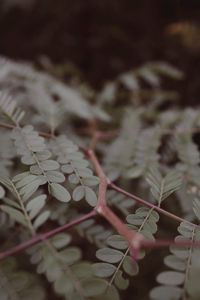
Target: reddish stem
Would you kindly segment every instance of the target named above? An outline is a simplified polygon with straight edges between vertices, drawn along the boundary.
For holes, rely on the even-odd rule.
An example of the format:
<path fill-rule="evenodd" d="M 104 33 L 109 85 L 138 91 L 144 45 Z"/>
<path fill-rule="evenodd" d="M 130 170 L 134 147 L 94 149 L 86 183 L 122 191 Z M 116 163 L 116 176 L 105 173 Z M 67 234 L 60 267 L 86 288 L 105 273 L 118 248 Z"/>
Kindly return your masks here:
<path fill-rule="evenodd" d="M 130 246 L 131 251 L 135 258 L 136 258 L 137 255 L 141 244 L 141 242 L 144 238 L 142 235 L 133 230 L 130 230 L 112 211 L 107 205 L 106 196 L 107 188 L 110 183 L 98 161 L 96 156 L 92 150 L 88 150 L 88 155 L 92 162 L 96 171 L 96 172 L 100 179 L 99 191 L 98 202 L 96 207 L 96 211 L 106 219 L 118 232 L 120 234 L 127 240 Z"/>
<path fill-rule="evenodd" d="M 141 198 L 130 193 L 115 185 L 114 183 L 110 182 L 109 185 L 110 188 L 114 190 L 119 192 L 120 193 L 125 195 L 126 196 L 135 200 L 139 203 L 150 208 L 152 208 L 162 214 L 175 220 L 179 222 L 185 222 L 189 223 L 189 224 L 194 226 L 196 224 L 191 223 L 191 222 L 186 220 L 163 209 L 157 206 L 152 204 L 152 203 L 146 201 Z"/>
<path fill-rule="evenodd" d="M 155 242 L 150 241 L 145 239 L 142 235 L 128 228 L 112 211 L 107 205 L 106 197 L 106 193 L 108 186 L 117 191 L 131 198 L 144 205 L 154 209 L 163 214 L 171 218 L 180 222 L 187 222 L 195 227 L 196 225 L 179 217 L 156 206 L 134 195 L 129 193 L 122 189 L 118 187 L 113 183 L 111 183 L 104 173 L 94 152 L 90 148 L 89 150 L 82 148 L 84 153 L 89 156 L 100 179 L 98 202 L 94 210 L 87 214 L 71 222 L 46 233 L 35 236 L 31 239 L 4 252 L 0 253 L 0 260 L 15 254 L 24 250 L 40 242 L 49 238 L 74 226 L 94 216 L 98 213 L 104 217 L 130 244 L 130 250 L 136 255 L 141 247 L 150 248 L 163 247 L 171 245 L 174 245 L 182 247 L 191 245 L 190 241 L 183 241 L 175 242 L 172 240 L 159 240 Z M 97 132 L 94 136 L 92 146 L 95 147 L 97 141 L 101 136 L 100 132 Z M 0 127 L 11 129 L 15 128 L 15 126 L 0 122 Z M 41 132 L 39 132 L 40 135 L 46 137 L 51 138 L 52 134 Z M 193 246 L 200 246 L 200 242 L 195 242 Z"/>
<path fill-rule="evenodd" d="M 0 253 L 0 260 L 6 259 L 5 258 L 16 254 L 29 248 L 34 245 L 38 244 L 38 243 L 48 239 L 56 235 L 57 234 L 62 232 L 82 222 L 95 216 L 98 213 L 94 210 L 91 211 L 91 212 L 83 216 L 82 216 L 75 220 L 69 223 L 52 230 L 45 233 L 34 236 L 33 238 L 18 245 L 10 249 L 3 251 L 5 252 Z"/>
<path fill-rule="evenodd" d="M 194 246 L 199 248 L 200 246 L 200 241 L 197 241 L 193 242 L 188 240 L 183 241 L 179 240 L 180 241 L 168 240 L 159 240 L 153 241 L 147 240 L 143 240 L 141 244 L 142 244 L 142 247 L 147 248 L 157 248 L 173 246 L 179 247 L 181 248 Z"/>

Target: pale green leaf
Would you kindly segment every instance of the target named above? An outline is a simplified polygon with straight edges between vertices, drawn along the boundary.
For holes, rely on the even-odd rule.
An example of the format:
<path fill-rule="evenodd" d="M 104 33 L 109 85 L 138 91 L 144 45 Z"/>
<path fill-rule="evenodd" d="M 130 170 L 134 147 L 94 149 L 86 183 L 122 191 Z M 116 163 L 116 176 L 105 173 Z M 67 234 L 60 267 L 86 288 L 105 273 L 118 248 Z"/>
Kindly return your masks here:
<path fill-rule="evenodd" d="M 51 239 L 51 241 L 55 248 L 58 249 L 62 248 L 68 245 L 71 241 L 71 236 L 69 234 L 63 233 L 61 233 L 57 235 Z"/>
<path fill-rule="evenodd" d="M 0 188 L 0 199 L 2 199 L 5 195 L 5 191 L 3 187 L 1 185 Z"/>
<path fill-rule="evenodd" d="M 97 264 L 93 264 L 94 271 L 96 276 L 104 278 L 107 278 L 114 274 L 115 270 L 116 272 L 116 267 L 114 265 L 107 263 L 95 263 Z"/>
<path fill-rule="evenodd" d="M 53 171 L 47 171 L 46 174 L 47 177 L 50 182 L 59 183 L 61 183 L 65 181 L 65 176 L 60 172 L 52 170 Z"/>
<path fill-rule="evenodd" d="M 84 198 L 85 194 L 85 190 L 84 186 L 77 186 L 74 190 L 72 196 L 73 200 L 75 201 L 79 201 Z"/>
<path fill-rule="evenodd" d="M 123 262 L 123 268 L 126 273 L 131 276 L 133 276 L 137 275 L 139 271 L 139 267 L 137 262 L 132 258 L 130 256 L 126 256 Z"/>
<path fill-rule="evenodd" d="M 107 243 L 110 247 L 111 246 L 116 249 L 122 250 L 126 250 L 128 247 L 128 243 L 122 236 L 118 235 L 113 235 L 109 237 L 107 241 Z"/>
<path fill-rule="evenodd" d="M 85 186 L 85 198 L 88 204 L 92 206 L 93 207 L 95 207 L 97 203 L 97 197 L 95 192 L 89 187 Z"/>
<path fill-rule="evenodd" d="M 33 224 L 34 228 L 37 229 L 47 221 L 50 215 L 50 211 L 45 211 L 39 215 L 35 220 Z"/>
<path fill-rule="evenodd" d="M 21 224 L 25 226 L 27 226 L 27 223 L 25 218 L 23 214 L 18 210 L 11 207 L 5 205 L 1 205 L 0 207 L 2 211 L 6 212 L 10 217 Z"/>
<path fill-rule="evenodd" d="M 123 253 L 120 251 L 114 249 L 108 248 L 104 247 L 106 248 L 103 248 L 98 250 L 97 249 L 96 256 L 99 260 L 105 261 L 103 262 L 114 263 L 119 263 L 117 262 L 121 261 L 122 257 L 123 257 Z"/>
<path fill-rule="evenodd" d="M 60 165 L 59 164 L 59 163 L 53 160 L 45 160 L 41 162 L 40 163 L 40 167 L 45 171 L 49 171 L 58 169 Z"/>
<path fill-rule="evenodd" d="M 92 279 L 86 279 L 81 282 L 84 292 L 85 297 L 91 297 L 98 296 L 104 293 L 107 287 L 107 282 L 101 279 L 94 278 Z"/>
<path fill-rule="evenodd" d="M 183 273 L 172 271 L 168 271 L 160 273 L 157 277 L 157 281 L 162 284 L 169 285 L 179 285 L 183 283 L 184 281 L 185 275 Z"/>
<path fill-rule="evenodd" d="M 71 197 L 69 193 L 64 187 L 57 183 L 52 183 L 49 187 L 50 192 L 52 195 L 54 197 L 58 200 L 62 202 L 69 202 L 71 199 Z"/>
<path fill-rule="evenodd" d="M 115 277 L 114 282 L 117 287 L 121 290 L 126 290 L 128 288 L 129 284 L 129 280 L 124 278 L 123 275 L 122 271 L 120 270 L 119 269 Z"/>
<path fill-rule="evenodd" d="M 151 299 L 156 300 L 175 300 L 179 300 L 182 294 L 182 290 L 180 288 L 171 286 L 161 286 L 153 289 L 150 293 L 150 295 Z"/>

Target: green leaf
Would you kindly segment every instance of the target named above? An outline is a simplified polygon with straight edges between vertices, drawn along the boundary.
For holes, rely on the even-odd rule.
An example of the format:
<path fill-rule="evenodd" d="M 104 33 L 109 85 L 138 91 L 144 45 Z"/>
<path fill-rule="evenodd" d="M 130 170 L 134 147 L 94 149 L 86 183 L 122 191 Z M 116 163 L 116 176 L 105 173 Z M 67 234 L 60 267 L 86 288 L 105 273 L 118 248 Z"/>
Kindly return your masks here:
<path fill-rule="evenodd" d="M 21 210 L 21 206 L 15 201 L 17 200 L 12 200 L 8 198 L 4 197 L 3 200 L 4 204 L 8 205 L 9 206 L 13 206 L 13 207 L 18 209 Z"/>
<path fill-rule="evenodd" d="M 91 297 L 98 296 L 104 293 L 107 287 L 107 282 L 101 279 L 97 279 L 95 278 L 93 279 L 86 279 L 81 282 L 81 284 L 83 288 L 84 292 L 84 296 L 87 297 Z"/>
<path fill-rule="evenodd" d="M 50 151 L 49 150 L 45 150 L 37 153 L 37 158 L 39 161 L 43 161 L 49 159 L 51 156 L 52 155 Z"/>
<path fill-rule="evenodd" d="M 71 241 L 71 236 L 69 234 L 63 233 L 61 233 L 57 235 L 51 239 L 51 241 L 55 248 L 58 249 L 62 248 L 68 245 Z"/>
<path fill-rule="evenodd" d="M 23 225 L 27 227 L 27 223 L 25 218 L 23 214 L 20 211 L 13 208 L 5 205 L 1 205 L 0 207 L 2 211 L 6 212 L 11 218 Z"/>
<path fill-rule="evenodd" d="M 80 181 L 78 176 L 74 174 L 71 174 L 68 178 L 68 179 L 70 182 L 70 183 L 74 184 L 78 184 L 79 182 Z"/>
<path fill-rule="evenodd" d="M 95 186 L 99 184 L 99 178 L 95 176 L 92 176 L 84 178 L 82 180 L 84 184 L 84 185 L 89 186 Z"/>
<path fill-rule="evenodd" d="M 41 210 L 44 206 L 45 205 L 45 201 L 47 196 L 45 195 L 41 195 L 29 201 L 26 207 L 27 211 L 30 212 L 30 218 L 33 219 Z"/>
<path fill-rule="evenodd" d="M 32 165 L 30 168 L 30 172 L 33 174 L 38 175 L 42 175 L 43 173 L 42 169 L 37 165 Z"/>
<path fill-rule="evenodd" d="M 72 196 L 73 200 L 75 201 L 79 201 L 84 198 L 85 194 L 85 190 L 84 186 L 77 186 L 74 190 Z"/>
<path fill-rule="evenodd" d="M 0 199 L 2 199 L 5 195 L 5 191 L 3 187 L 1 185 L 0 188 Z"/>
<path fill-rule="evenodd" d="M 199 198 L 195 198 L 193 201 L 193 210 L 195 214 L 199 221 L 200 221 L 200 199 Z"/>
<path fill-rule="evenodd" d="M 51 183 L 51 185 L 49 187 L 50 192 L 52 195 L 53 196 L 58 200 L 62 202 L 69 202 L 71 199 L 71 197 L 69 193 L 64 187 L 57 183 Z"/>
<path fill-rule="evenodd" d="M 94 271 L 96 276 L 103 278 L 107 278 L 114 274 L 115 270 L 116 272 L 116 267 L 111 264 L 107 263 L 95 263 L 97 264 L 93 264 Z"/>
<path fill-rule="evenodd" d="M 138 263 L 129 256 L 126 256 L 123 262 L 123 268 L 126 273 L 131 276 L 134 276 L 138 274 L 139 270 Z"/>
<path fill-rule="evenodd" d="M 150 295 L 151 299 L 158 300 L 174 300 L 178 300 L 180 299 L 182 294 L 182 290 L 180 288 L 171 286 L 161 286 L 153 289 L 152 290 L 150 293 Z"/>
<path fill-rule="evenodd" d="M 108 285 L 105 292 L 99 296 L 97 296 L 96 295 L 95 300 L 120 300 L 119 294 L 115 286 L 113 285 L 109 286 L 111 285 Z"/>
<path fill-rule="evenodd" d="M 103 261 L 110 263 L 119 263 L 117 262 L 121 261 L 122 257 L 123 257 L 123 253 L 120 251 L 114 249 L 108 248 L 104 247 L 106 248 L 104 248 L 97 250 L 96 255 L 97 258 Z"/>
<path fill-rule="evenodd" d="M 47 160 L 40 162 L 40 167 L 45 171 L 49 171 L 58 169 L 60 165 L 59 164 L 59 163 L 53 160 Z"/>
<path fill-rule="evenodd" d="M 50 215 L 50 211 L 46 211 L 48 210 L 45 211 L 39 215 L 36 219 L 33 224 L 34 228 L 37 229 L 46 222 Z"/>
<path fill-rule="evenodd" d="M 70 265 L 74 264 L 76 262 L 81 259 L 81 252 L 79 248 L 75 247 L 68 247 L 68 248 L 59 252 L 59 256 L 61 260 L 65 263 L 69 264 Z"/>
<path fill-rule="evenodd" d="M 97 203 L 97 197 L 95 192 L 89 187 L 85 186 L 85 198 L 88 204 L 92 206 L 93 207 L 95 207 Z"/>
<path fill-rule="evenodd" d="M 162 177 L 162 176 L 158 169 L 154 167 L 155 168 L 152 167 L 148 172 L 146 176 L 147 181 L 151 187 L 151 191 L 154 197 L 158 202 L 159 205 L 168 197 L 175 191 L 179 189 L 182 183 L 182 177 L 179 171 L 172 171 L 168 173 L 165 177 Z"/>
<path fill-rule="evenodd" d="M 50 182 L 59 183 L 61 183 L 65 181 L 65 176 L 60 172 L 52 170 L 53 171 L 47 171 L 46 174 L 47 177 Z"/>
<path fill-rule="evenodd" d="M 55 291 L 59 294 L 64 295 L 62 294 L 67 295 L 68 295 L 72 293 L 74 288 L 73 286 L 73 282 L 71 278 L 70 277 L 62 276 L 61 274 L 61 276 L 56 279 L 58 280 L 56 280 L 54 285 Z"/>
<path fill-rule="evenodd" d="M 31 174 L 27 176 L 22 178 L 21 180 L 16 183 L 16 187 L 17 189 L 22 188 L 22 187 L 27 185 L 31 183 L 37 179 L 37 177 L 38 176 L 34 175 Z"/>
<path fill-rule="evenodd" d="M 114 282 L 117 287 L 121 290 L 126 290 L 128 288 L 129 284 L 129 280 L 124 278 L 123 279 L 123 274 L 121 270 L 118 270 L 117 274 L 116 274 Z"/>
<path fill-rule="evenodd" d="M 121 250 L 126 250 L 128 247 L 128 243 L 122 236 L 118 235 L 113 235 L 109 237 L 107 241 L 107 243 L 110 247 L 111 246 L 116 249 Z"/>
<path fill-rule="evenodd" d="M 184 281 L 185 275 L 183 273 L 172 271 L 168 271 L 160 273 L 157 277 L 157 281 L 162 284 L 169 285 L 179 285 L 183 283 Z"/>
<path fill-rule="evenodd" d="M 165 257 L 164 261 L 165 265 L 169 267 L 178 271 L 185 271 L 186 267 L 186 263 L 185 260 L 183 260 L 179 258 L 174 255 L 170 255 L 166 257 Z"/>
<path fill-rule="evenodd" d="M 71 266 L 71 269 L 77 278 L 81 279 L 88 278 L 94 275 L 93 269 L 91 263 L 86 262 L 82 261 L 83 262 L 77 263 Z"/>
<path fill-rule="evenodd" d="M 41 181 L 38 177 L 37 179 L 28 184 L 20 189 L 19 193 L 22 197 L 25 200 L 32 196 L 37 190 L 39 187 L 41 183 Z"/>
<path fill-rule="evenodd" d="M 83 169 L 78 168 L 78 170 L 77 170 L 80 177 L 84 178 L 82 179 L 86 179 L 86 180 L 91 178 L 92 176 L 92 170 L 88 168 L 81 168 Z"/>
<path fill-rule="evenodd" d="M 22 172 L 24 173 L 17 174 L 17 175 L 13 177 L 12 181 L 15 182 L 17 182 L 21 180 L 27 176 L 31 174 L 28 172 Z"/>

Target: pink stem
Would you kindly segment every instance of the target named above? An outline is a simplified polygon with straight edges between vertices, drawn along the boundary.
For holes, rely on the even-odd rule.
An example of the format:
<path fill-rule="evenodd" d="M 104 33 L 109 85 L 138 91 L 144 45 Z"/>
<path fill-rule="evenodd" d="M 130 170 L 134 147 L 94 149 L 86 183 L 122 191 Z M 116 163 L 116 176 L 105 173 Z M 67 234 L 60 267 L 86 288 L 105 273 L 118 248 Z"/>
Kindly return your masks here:
<path fill-rule="evenodd" d="M 197 241 L 193 242 L 188 240 L 183 241 L 179 240 L 180 241 L 168 240 L 159 240 L 153 241 L 147 240 L 143 240 L 142 243 L 142 247 L 147 248 L 157 248 L 173 246 L 182 248 L 186 247 L 190 247 L 191 246 L 199 248 L 200 246 L 200 241 Z"/>
<path fill-rule="evenodd" d="M 100 179 L 99 191 L 98 202 L 96 208 L 95 208 L 97 212 L 105 218 L 116 230 L 120 234 L 127 240 L 130 246 L 131 251 L 134 256 L 135 259 L 137 255 L 141 244 L 141 241 L 145 240 L 144 239 L 144 237 L 140 234 L 133 230 L 130 230 L 112 211 L 107 205 L 106 196 L 107 188 L 110 183 L 98 161 L 95 154 L 94 154 L 93 150 L 88 150 L 88 155 L 92 162 L 96 171 L 96 172 Z"/>
<path fill-rule="evenodd" d="M 187 222 L 195 227 L 196 225 L 158 207 L 134 195 L 129 193 L 122 189 L 118 187 L 113 183 L 111 183 L 104 173 L 94 152 L 90 148 L 89 150 L 82 148 L 84 153 L 89 156 L 100 179 L 98 202 L 94 210 L 87 214 L 71 222 L 46 233 L 35 236 L 31 239 L 23 243 L 1 253 L 0 254 L 0 260 L 15 254 L 24 250 L 40 242 L 49 238 L 74 226 L 94 216 L 98 213 L 104 217 L 128 242 L 130 246 L 131 252 L 136 256 L 138 252 L 141 247 L 150 248 L 163 247 L 171 245 L 181 246 L 182 247 L 187 246 L 192 244 L 186 241 L 182 242 L 175 242 L 172 240 L 162 240 L 154 242 L 146 240 L 142 235 L 133 230 L 130 230 L 112 211 L 107 205 L 106 196 L 108 186 L 117 191 L 131 198 L 144 205 L 154 209 L 167 216 L 171 218 L 180 222 Z M 0 122 L 0 127 L 11 129 L 15 127 L 15 126 Z M 52 138 L 52 134 L 40 132 L 41 136 Z M 197 242 L 192 245 L 200 246 L 200 242 Z M 98 131 L 97 137 L 98 139 L 101 135 Z"/>
<path fill-rule="evenodd" d="M 195 226 L 195 224 L 182 218 L 161 208 L 157 206 L 152 204 L 152 203 L 146 201 L 141 198 L 130 193 L 115 185 L 114 183 L 110 182 L 109 185 L 110 188 L 123 194 L 126 196 L 135 200 L 139 203 L 150 208 L 152 208 L 162 214 L 175 220 L 179 222 L 186 222 L 190 224 L 191 225 Z"/>
<path fill-rule="evenodd" d="M 77 219 L 57 228 L 42 234 L 37 235 L 33 237 L 33 238 L 18 245 L 10 249 L 3 251 L 5 252 L 0 253 L 0 260 L 6 259 L 5 258 L 16 254 L 29 248 L 34 245 L 38 244 L 38 243 L 48 239 L 56 235 L 57 234 L 62 232 L 82 222 L 95 216 L 98 213 L 94 210 L 91 211 L 91 212 L 85 215 L 80 217 Z"/>

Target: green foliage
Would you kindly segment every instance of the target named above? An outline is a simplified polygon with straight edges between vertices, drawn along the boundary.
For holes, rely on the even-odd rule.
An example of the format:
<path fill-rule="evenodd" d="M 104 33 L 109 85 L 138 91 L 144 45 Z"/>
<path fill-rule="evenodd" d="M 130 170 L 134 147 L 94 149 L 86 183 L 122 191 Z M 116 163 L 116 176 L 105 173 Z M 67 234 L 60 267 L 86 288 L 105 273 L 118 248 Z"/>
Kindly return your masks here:
<path fill-rule="evenodd" d="M 17 125 L 20 123 L 24 116 L 25 112 L 21 110 L 21 109 L 17 107 L 17 103 L 13 101 L 11 96 L 10 96 L 5 92 L 1 92 L 0 97 L 0 108 L 3 114 L 10 119 L 13 123 Z"/>
<path fill-rule="evenodd" d="M 1 287 L 0 294 L 0 298 L 3 300 L 13 300 L 20 299 L 24 300 L 28 299 L 33 300 L 44 300 L 45 298 L 45 291 L 39 283 L 38 285 L 38 280 L 30 273 L 18 269 L 16 261 L 13 257 L 1 262 L 0 277 L 0 283 Z"/>
<path fill-rule="evenodd" d="M 168 197 L 175 191 L 179 189 L 182 183 L 182 180 L 180 172 L 176 171 L 172 171 L 169 173 L 163 178 L 159 170 L 154 167 L 148 173 L 146 177 L 147 182 L 148 182 L 151 187 L 151 192 L 158 203 L 159 207 L 160 206 L 162 201 L 163 201 Z"/>
<path fill-rule="evenodd" d="M 131 257 L 129 252 L 129 246 L 127 242 L 124 238 L 119 235 L 113 235 L 108 237 L 107 242 L 108 247 L 104 247 L 96 251 L 96 255 L 99 260 L 103 261 L 103 263 L 96 263 L 94 266 L 96 275 L 102 278 L 108 278 L 109 285 L 113 284 L 120 290 L 125 290 L 129 285 L 129 279 L 124 278 L 124 274 L 130 276 L 136 276 L 139 270 L 138 262 Z M 126 217 L 127 221 L 130 228 L 144 235 L 148 239 L 154 239 L 154 235 L 157 230 L 157 223 L 159 219 L 159 215 L 152 209 L 142 207 L 136 210 L 135 214 L 131 214 Z M 144 252 L 140 254 L 140 258 L 144 258 Z"/>
<path fill-rule="evenodd" d="M 32 126 L 26 126 L 23 128 L 18 128 L 14 129 L 13 133 L 13 137 L 18 154 L 22 156 L 21 161 L 24 164 L 30 166 L 30 172 L 28 173 L 18 175 L 14 180 L 18 181 L 18 187 L 20 187 L 20 194 L 22 194 L 24 199 L 31 196 L 39 187 L 39 186 L 47 183 L 49 191 L 54 197 L 60 201 L 66 202 L 70 201 L 71 197 L 68 191 L 63 187 L 59 184 L 65 181 L 64 175 L 57 170 L 61 167 L 57 161 L 50 159 L 52 155 L 50 151 L 47 148 L 44 142 L 44 138 L 40 137 L 36 131 L 34 131 Z"/>
<path fill-rule="evenodd" d="M 183 109 L 178 106 L 176 91 L 162 89 L 162 76 L 167 76 L 168 80 L 180 80 L 183 76 L 180 71 L 164 62 L 150 62 L 135 70 L 119 75 L 117 79 L 106 84 L 100 93 L 91 90 L 88 86 L 75 79 L 72 84 L 67 84 L 50 75 L 38 70 L 27 64 L 13 62 L 1 57 L 0 80 L 1 85 L 0 102 L 1 119 L 0 126 L 4 126 L 0 132 L 0 236 L 1 242 L 0 253 L 18 244 L 40 237 L 40 243 L 31 247 L 17 258 L 19 270 L 13 257 L 0 262 L 0 298 L 8 300 L 30 299 L 103 300 L 122 300 L 127 298 L 126 289 L 138 299 L 146 299 L 146 290 L 141 290 L 139 296 L 134 282 L 139 272 L 142 284 L 150 290 L 149 280 L 146 275 L 159 270 L 157 280 L 160 286 L 154 288 L 150 293 L 152 299 L 167 300 L 173 299 L 196 300 L 200 298 L 198 279 L 200 273 L 199 248 L 194 245 L 199 239 L 199 226 L 192 222 L 200 220 L 200 167 L 198 135 L 193 135 L 199 131 L 200 117 L 199 109 Z M 106 175 L 125 191 L 121 193 L 108 182 L 108 189 L 106 195 L 107 204 L 123 221 L 128 228 L 137 232 L 153 245 L 163 237 L 174 236 L 173 227 L 170 217 L 177 221 L 182 221 L 178 228 L 180 235 L 175 238 L 175 242 L 181 241 L 192 242 L 186 246 L 174 245 L 170 247 L 171 254 L 163 259 L 169 270 L 165 272 L 157 263 L 157 257 L 163 257 L 163 251 L 151 255 L 155 260 L 152 265 L 149 249 L 140 249 L 138 259 L 133 257 L 127 240 L 113 229 L 97 210 L 100 215 L 86 220 L 73 227 L 68 228 L 69 232 L 60 233 L 48 239 L 39 234 L 49 231 L 83 217 L 97 205 L 100 179 L 94 174 L 94 168 L 87 156 L 90 146 L 94 147 L 100 163 Z M 126 109 L 122 108 L 122 103 L 126 103 Z"/>
<path fill-rule="evenodd" d="M 71 140 L 67 139 L 67 137 L 63 135 L 56 138 L 52 145 L 54 153 L 57 157 L 57 161 L 61 164 L 61 171 L 68 176 L 69 183 L 73 186 L 73 190 L 72 197 L 74 201 L 79 201 L 84 198 L 90 206 L 95 206 L 97 202 L 97 198 L 96 194 L 91 187 L 98 185 L 99 181 L 98 177 L 94 176 L 92 171 L 89 167 L 89 162 L 84 157 L 83 153 L 79 150 L 78 146 L 74 144 Z"/>
<path fill-rule="evenodd" d="M 107 285 L 105 281 L 94 277 L 93 269 L 91 263 L 81 260 L 82 255 L 81 251 L 78 247 L 68 246 L 71 240 L 70 235 L 66 234 L 60 234 L 46 242 L 41 246 L 37 246 L 31 249 L 31 261 L 33 264 L 37 264 L 37 272 L 40 274 L 44 273 L 48 281 L 52 283 L 56 293 L 65 297 L 65 299 L 88 299 L 88 297 L 93 297 L 98 296 L 104 293 L 106 289 Z"/>
<path fill-rule="evenodd" d="M 199 294 L 199 284 L 194 278 L 197 274 L 198 265 L 196 265 L 197 259 L 200 253 L 198 248 L 197 250 L 193 245 L 195 241 L 199 241 L 200 230 L 199 226 L 192 226 L 186 222 L 182 222 L 178 228 L 180 235 L 175 238 L 175 241 L 190 241 L 192 246 L 181 248 L 176 248 L 176 245 L 170 248 L 172 255 L 167 256 L 164 261 L 166 265 L 172 269 L 172 271 L 165 271 L 159 274 L 157 278 L 158 283 L 162 284 L 161 286 L 154 288 L 151 292 L 151 298 L 157 300 L 155 299 L 160 299 L 161 295 L 165 292 L 165 299 L 183 299 L 181 298 L 190 299 L 197 299 Z"/>

